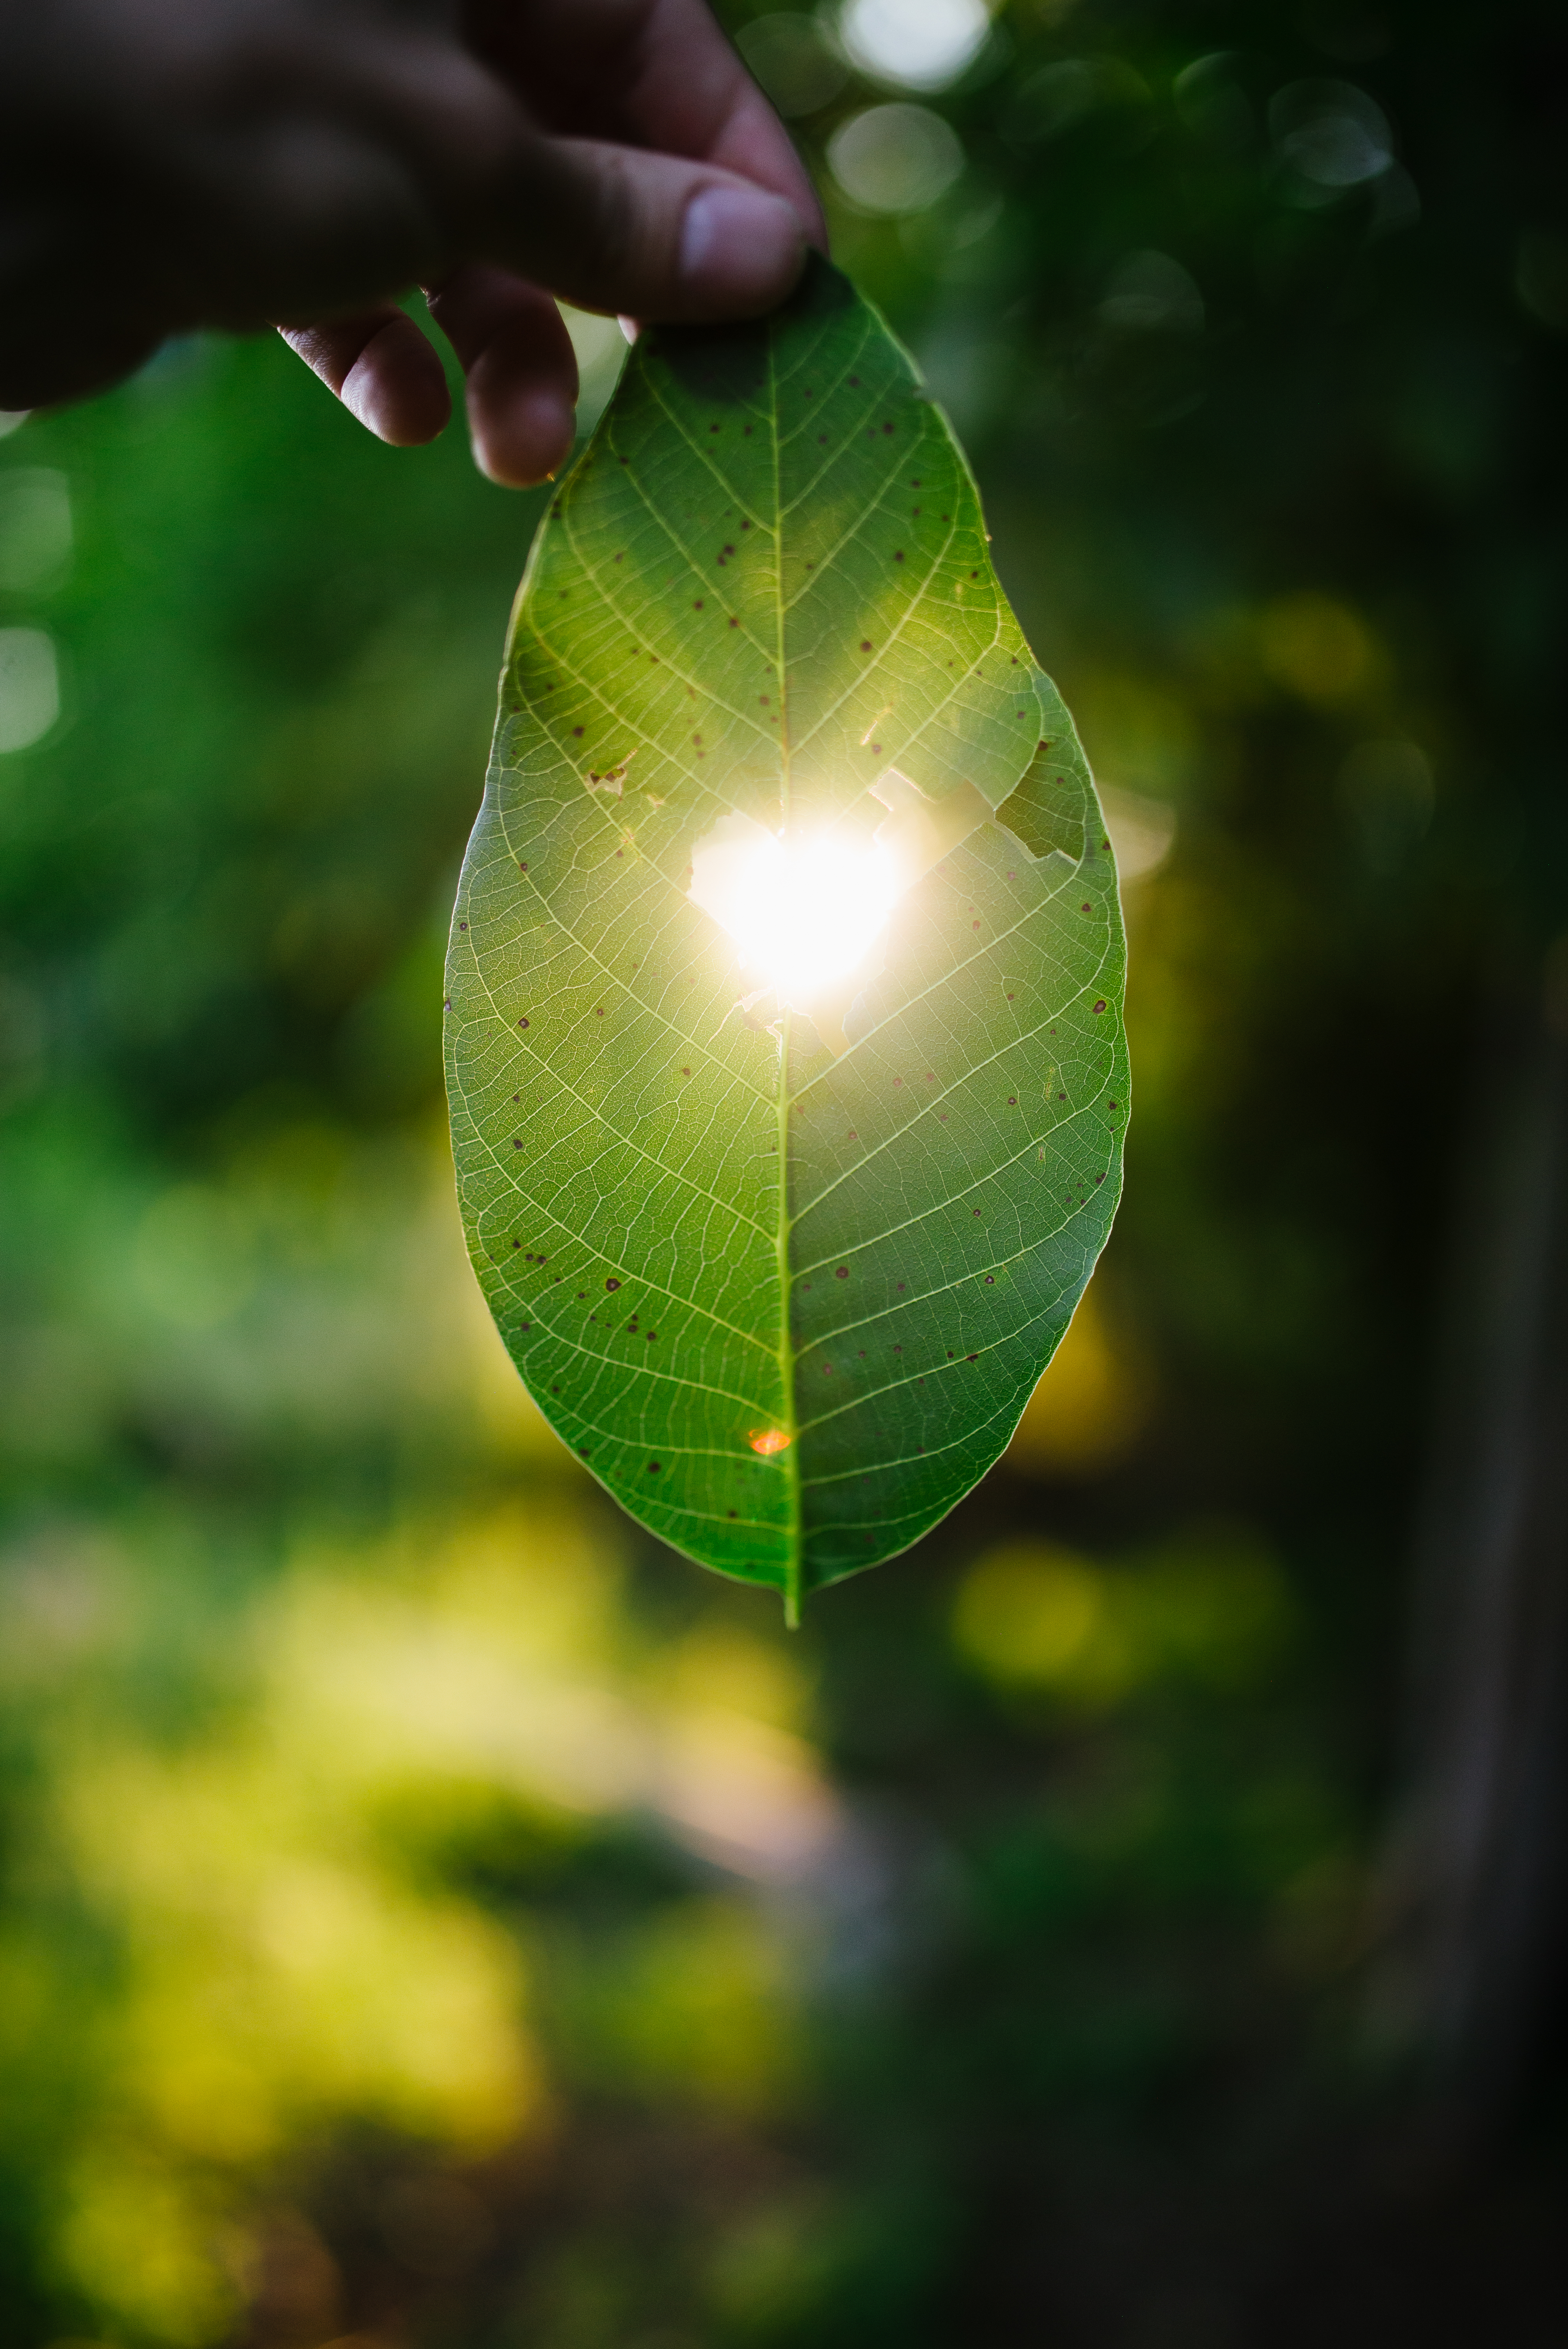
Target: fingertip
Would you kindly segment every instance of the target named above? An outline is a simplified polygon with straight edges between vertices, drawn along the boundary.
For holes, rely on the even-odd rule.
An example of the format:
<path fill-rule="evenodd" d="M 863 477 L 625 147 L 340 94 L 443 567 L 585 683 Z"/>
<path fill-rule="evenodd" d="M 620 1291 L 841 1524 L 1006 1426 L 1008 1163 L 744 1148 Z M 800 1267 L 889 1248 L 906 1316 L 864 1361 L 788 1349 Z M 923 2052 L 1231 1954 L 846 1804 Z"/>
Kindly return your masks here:
<path fill-rule="evenodd" d="M 772 308 L 792 290 L 806 263 L 806 228 L 790 204 L 757 188 L 733 182 L 711 182 L 698 188 L 687 202 L 681 227 L 678 271 L 681 295 L 691 315 L 707 316 L 756 315 Z"/>
<path fill-rule="evenodd" d="M 469 263 L 430 295 L 432 313 L 450 340 L 465 370 L 470 440 L 476 463 L 490 479 L 509 489 L 532 487 L 556 471 L 570 456 L 575 436 L 575 400 L 579 381 L 574 350 L 556 303 L 539 287 L 495 267 Z"/>
<path fill-rule="evenodd" d="M 542 385 L 516 388 L 500 398 L 469 396 L 470 437 L 476 463 L 488 478 L 503 487 L 521 489 L 536 486 L 559 471 L 570 456 L 575 438 L 575 409 L 561 390 Z"/>
<path fill-rule="evenodd" d="M 450 395 L 439 359 L 428 341 L 405 315 L 398 313 L 372 336 L 342 380 L 338 395 L 344 404 L 366 428 L 388 445 L 402 447 L 423 445 L 438 437 L 449 422 L 451 410 Z"/>

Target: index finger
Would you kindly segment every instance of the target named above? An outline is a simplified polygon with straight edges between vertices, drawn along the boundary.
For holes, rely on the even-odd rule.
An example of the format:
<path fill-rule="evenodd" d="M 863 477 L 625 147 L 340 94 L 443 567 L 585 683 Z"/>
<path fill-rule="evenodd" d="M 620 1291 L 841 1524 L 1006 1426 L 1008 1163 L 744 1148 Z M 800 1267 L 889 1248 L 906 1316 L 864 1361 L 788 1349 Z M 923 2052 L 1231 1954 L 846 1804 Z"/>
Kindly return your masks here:
<path fill-rule="evenodd" d="M 786 130 L 703 0 L 540 0 L 525 9 L 515 0 L 470 0 L 468 30 L 477 50 L 518 90 L 536 119 L 559 133 L 621 143 L 712 163 L 782 197 L 796 211 L 810 241 L 826 250 L 827 228 L 814 190 Z"/>

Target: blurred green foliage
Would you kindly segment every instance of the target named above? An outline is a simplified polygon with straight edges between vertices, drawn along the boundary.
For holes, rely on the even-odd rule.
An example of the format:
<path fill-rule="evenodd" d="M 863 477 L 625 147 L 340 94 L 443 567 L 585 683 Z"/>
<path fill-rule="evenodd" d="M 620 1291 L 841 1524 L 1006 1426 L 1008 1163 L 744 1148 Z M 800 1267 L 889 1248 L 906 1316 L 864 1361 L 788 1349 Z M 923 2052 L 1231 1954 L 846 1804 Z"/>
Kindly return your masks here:
<path fill-rule="evenodd" d="M 838 254 L 915 347 L 975 455 L 1008 592 L 1074 708 L 1144 873 L 1130 888 L 1135 1103 L 1126 1206 L 1110 1253 L 1006 1464 L 913 1558 L 833 1595 L 790 1643 L 763 1598 L 700 1578 L 623 1525 L 544 1433 L 507 1369 L 462 1259 L 438 1099 L 439 953 L 458 857 L 477 799 L 502 626 L 537 509 L 478 480 L 457 437 L 414 455 L 370 443 L 279 346 L 187 344 L 93 407 L 27 421 L 0 454 L 0 2234 L 7 2339 L 153 2349 L 418 2342 L 558 2349 L 1053 2337 L 1129 2347 L 1373 2337 L 1346 2157 L 1383 2092 L 1356 1981 L 1391 1735 L 1401 1587 L 1452 1168 L 1472 1141 L 1488 1021 L 1524 1003 L 1563 913 L 1562 467 L 1568 305 L 1562 27 L 1543 10 L 1015 0 L 947 86 L 878 84 L 872 8 L 847 57 L 799 15 L 756 36 L 832 206 Z M 1506 2337 L 1497 2275 L 1466 2301 L 1474 2226 L 1416 2228 L 1396 2306 L 1428 2339 Z M 614 335 L 578 321 L 593 398 L 614 369 Z"/>

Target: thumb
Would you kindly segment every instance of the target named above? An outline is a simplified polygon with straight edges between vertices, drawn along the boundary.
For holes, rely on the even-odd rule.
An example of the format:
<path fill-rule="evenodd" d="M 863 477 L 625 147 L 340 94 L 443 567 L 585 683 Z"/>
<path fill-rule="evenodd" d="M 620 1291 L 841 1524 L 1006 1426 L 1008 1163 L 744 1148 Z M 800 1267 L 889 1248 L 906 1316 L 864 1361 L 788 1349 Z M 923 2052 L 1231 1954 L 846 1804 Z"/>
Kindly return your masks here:
<path fill-rule="evenodd" d="M 790 202 L 748 180 L 704 162 L 597 141 L 533 136 L 513 154 L 484 237 L 491 256 L 583 308 L 655 320 L 693 321 L 761 315 L 789 293 L 804 267 L 809 231 Z"/>

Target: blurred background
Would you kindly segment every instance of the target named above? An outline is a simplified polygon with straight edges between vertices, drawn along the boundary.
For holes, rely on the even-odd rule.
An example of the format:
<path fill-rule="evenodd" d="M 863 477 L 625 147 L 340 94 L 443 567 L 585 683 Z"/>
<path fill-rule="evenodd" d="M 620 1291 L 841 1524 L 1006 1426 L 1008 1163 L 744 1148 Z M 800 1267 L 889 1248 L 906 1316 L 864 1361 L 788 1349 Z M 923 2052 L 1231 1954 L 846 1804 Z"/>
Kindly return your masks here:
<path fill-rule="evenodd" d="M 112 398 L 0 425 L 0 2282 L 7 2341 L 83 2349 L 676 2349 L 965 2342 L 1103 2349 L 1560 2342 L 1568 2335 L 1563 1894 L 1568 1620 L 1568 809 L 1563 777 L 1568 376 L 1568 36 L 1556 9 L 1373 0 L 855 0 L 812 14 L 732 7 L 727 20 L 821 180 L 841 258 L 908 338 L 975 457 L 1005 581 L 1102 775 L 1128 876 L 1135 1104 L 1121 1221 L 1005 1463 L 915 1553 L 820 1599 L 790 1639 L 769 1596 L 710 1578 L 640 1536 L 547 1434 L 509 1369 L 465 1267 L 448 1159 L 438 1052 L 442 936 L 482 772 L 505 616 L 539 508 L 476 477 L 459 432 L 417 454 L 375 445 L 274 341 L 181 343 Z M 614 326 L 577 318 L 587 427 L 620 364 Z"/>

